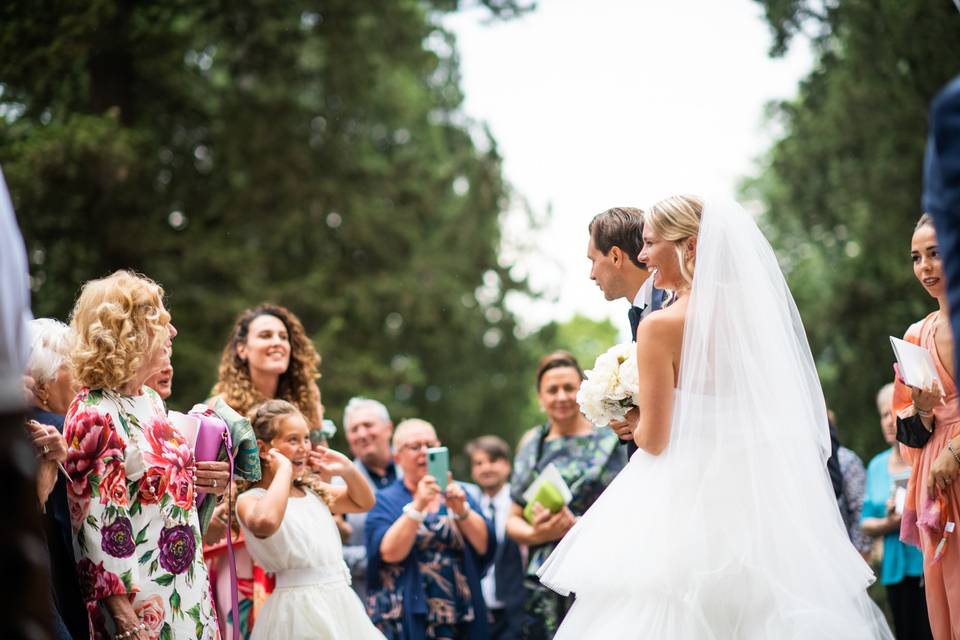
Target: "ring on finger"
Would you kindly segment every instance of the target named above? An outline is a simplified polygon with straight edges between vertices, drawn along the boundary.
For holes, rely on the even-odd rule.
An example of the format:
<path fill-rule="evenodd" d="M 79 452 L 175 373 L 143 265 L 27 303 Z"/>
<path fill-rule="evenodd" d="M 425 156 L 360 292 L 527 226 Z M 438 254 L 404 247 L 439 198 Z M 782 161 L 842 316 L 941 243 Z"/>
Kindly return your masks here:
<path fill-rule="evenodd" d="M 42 449 L 42 451 L 44 455 L 48 454 L 50 450 L 49 446 L 45 444 Z"/>

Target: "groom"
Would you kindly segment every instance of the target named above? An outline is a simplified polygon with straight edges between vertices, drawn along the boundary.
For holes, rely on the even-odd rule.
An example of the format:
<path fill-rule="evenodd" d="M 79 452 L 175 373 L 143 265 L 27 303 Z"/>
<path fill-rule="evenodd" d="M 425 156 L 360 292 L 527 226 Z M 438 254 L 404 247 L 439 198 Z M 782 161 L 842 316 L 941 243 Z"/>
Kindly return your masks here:
<path fill-rule="evenodd" d="M 650 272 L 638 259 L 642 247 L 643 213 L 641 209 L 629 207 L 615 207 L 596 215 L 588 226 L 590 236 L 587 255 L 592 264 L 590 277 L 599 286 L 607 300 L 626 299 L 632 303 L 628 313 L 632 338 L 635 342 L 637 328 L 642 319 L 661 307 L 666 296 L 664 291 L 654 288 Z M 632 455 L 637 448 L 633 440 L 634 421 L 628 420 L 610 424 L 628 448 L 628 455 Z"/>

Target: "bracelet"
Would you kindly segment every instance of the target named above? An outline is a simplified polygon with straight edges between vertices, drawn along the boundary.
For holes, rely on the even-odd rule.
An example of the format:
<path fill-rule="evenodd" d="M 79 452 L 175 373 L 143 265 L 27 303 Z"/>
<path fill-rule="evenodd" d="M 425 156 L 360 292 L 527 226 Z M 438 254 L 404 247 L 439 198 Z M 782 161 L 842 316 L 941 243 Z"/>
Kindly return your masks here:
<path fill-rule="evenodd" d="M 462 521 L 469 517 L 472 511 L 472 507 L 468 503 L 463 515 L 452 514 L 455 521 Z"/>
<path fill-rule="evenodd" d="M 953 448 L 951 440 L 947 440 L 947 448 L 954 458 L 956 462 L 960 465 L 960 456 L 957 451 Z"/>
<path fill-rule="evenodd" d="M 424 512 L 419 511 L 414 507 L 413 502 L 408 502 L 402 509 L 402 513 L 416 522 L 421 523 L 425 520 L 426 516 Z"/>
<path fill-rule="evenodd" d="M 128 638 L 132 638 L 136 636 L 141 631 L 146 631 L 147 627 L 145 623 L 142 623 L 137 626 L 130 629 L 123 633 L 119 634 L 114 637 L 114 640 L 124 640 Z"/>

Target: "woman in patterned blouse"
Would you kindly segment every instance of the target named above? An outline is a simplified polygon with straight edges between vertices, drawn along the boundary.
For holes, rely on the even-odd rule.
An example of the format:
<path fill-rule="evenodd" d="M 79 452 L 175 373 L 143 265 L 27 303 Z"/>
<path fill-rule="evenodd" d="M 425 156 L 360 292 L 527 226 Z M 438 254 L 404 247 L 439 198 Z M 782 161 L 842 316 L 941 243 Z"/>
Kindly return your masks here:
<path fill-rule="evenodd" d="M 526 611 L 532 622 L 524 628 L 524 639 L 552 638 L 573 600 L 573 596 L 563 597 L 540 585 L 536 572 L 560 540 L 626 464 L 626 456 L 617 436 L 608 426 L 597 428 L 581 414 L 576 398 L 584 375 L 573 355 L 560 351 L 544 356 L 537 370 L 538 400 L 549 418 L 546 423 L 529 431 L 522 440 L 515 458 L 510 486 L 513 505 L 505 533 L 520 544 L 528 546 Z M 555 514 L 536 503 L 533 508 L 533 523 L 524 518 L 525 501 L 522 495 L 550 463 L 554 465 L 574 495 L 572 501 Z"/>
<path fill-rule="evenodd" d="M 158 394 L 142 383 L 154 373 L 169 364 L 171 341 L 178 334 L 163 303 L 163 290 L 153 281 L 127 271 L 119 271 L 108 277 L 86 283 L 72 313 L 72 326 L 78 340 L 71 357 L 76 379 L 83 387 L 67 411 L 64 434 L 68 444 L 66 467 L 71 479 L 67 488 L 78 575 L 88 614 L 91 638 L 194 638 L 207 640 L 219 637 L 201 546 L 195 491 L 223 493 L 229 477 L 227 463 L 197 462 L 185 438 L 170 425 Z"/>

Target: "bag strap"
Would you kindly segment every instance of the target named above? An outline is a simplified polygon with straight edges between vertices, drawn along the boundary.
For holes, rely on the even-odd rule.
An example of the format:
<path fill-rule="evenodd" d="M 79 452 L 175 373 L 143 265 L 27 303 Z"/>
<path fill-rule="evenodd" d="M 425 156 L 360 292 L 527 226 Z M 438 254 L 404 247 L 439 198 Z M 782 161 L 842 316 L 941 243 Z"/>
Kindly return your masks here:
<path fill-rule="evenodd" d="M 232 632 L 233 640 L 240 640 L 239 604 L 237 571 L 232 540 L 232 524 L 234 505 L 230 504 L 234 478 L 234 457 L 230 430 L 228 426 L 222 433 L 229 461 L 229 487 L 227 496 L 228 504 L 227 526 L 226 537 L 228 566 L 230 571 L 230 588 L 232 619 Z"/>

